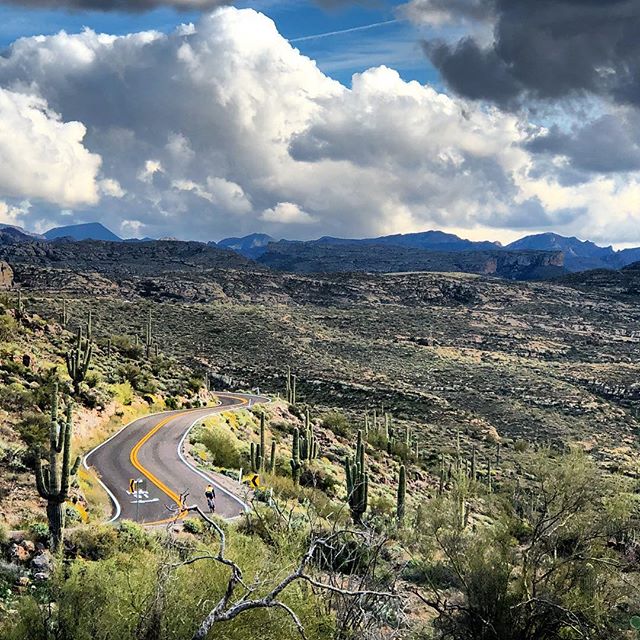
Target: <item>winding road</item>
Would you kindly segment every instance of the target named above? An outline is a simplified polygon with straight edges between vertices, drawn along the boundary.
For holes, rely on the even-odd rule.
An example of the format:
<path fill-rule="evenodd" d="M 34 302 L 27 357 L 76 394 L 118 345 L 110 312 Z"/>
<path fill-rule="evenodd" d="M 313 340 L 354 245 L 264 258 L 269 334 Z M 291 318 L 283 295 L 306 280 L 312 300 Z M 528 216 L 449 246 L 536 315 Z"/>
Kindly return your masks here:
<path fill-rule="evenodd" d="M 212 414 L 268 401 L 266 397 L 245 394 L 217 393 L 221 405 L 208 408 L 167 412 L 143 417 L 127 425 L 117 433 L 85 456 L 83 463 L 85 467 L 94 469 L 114 504 L 110 523 L 121 519 L 136 520 L 147 525 L 167 523 L 175 519 L 181 493 L 189 491 L 189 504 L 198 504 L 205 512 L 207 508 L 204 492 L 206 486 L 210 481 L 216 489 L 216 513 L 226 518 L 235 517 L 247 508 L 243 501 L 225 488 L 217 481 L 215 473 L 204 473 L 190 464 L 183 455 L 183 446 L 192 427 L 201 419 Z M 130 481 L 139 479 L 143 481 L 131 494 Z"/>

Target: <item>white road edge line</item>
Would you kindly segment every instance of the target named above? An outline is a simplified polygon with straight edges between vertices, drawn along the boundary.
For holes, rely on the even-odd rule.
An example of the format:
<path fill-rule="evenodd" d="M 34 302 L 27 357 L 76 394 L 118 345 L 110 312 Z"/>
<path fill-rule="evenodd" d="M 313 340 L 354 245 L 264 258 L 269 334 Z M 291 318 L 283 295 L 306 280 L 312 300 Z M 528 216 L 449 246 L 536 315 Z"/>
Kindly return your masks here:
<path fill-rule="evenodd" d="M 208 482 L 211 482 L 215 487 L 234 500 L 239 503 L 245 512 L 250 511 L 250 506 L 231 492 L 220 485 L 212 478 L 200 470 L 198 469 L 187 460 L 183 453 L 183 445 L 193 428 L 204 418 L 202 417 L 194 421 L 188 429 L 184 433 L 178 445 L 177 451 L 180 459 L 186 466 Z M 234 408 L 237 409 L 245 408 L 241 405 Z M 234 410 L 233 406 L 225 410 Z M 248 406 L 251 407 L 251 400 L 249 400 Z M 236 394 L 240 396 L 244 394 Z"/>
<path fill-rule="evenodd" d="M 184 457 L 181 450 L 185 439 L 190 432 L 202 418 L 198 418 L 187 430 L 180 441 L 178 448 L 178 454 L 182 462 L 206 480 L 210 481 L 224 493 L 227 494 L 239 503 L 245 511 L 249 511 L 249 506 L 234 495 L 219 485 L 206 475 L 189 463 Z M 116 437 L 124 430 L 138 421 L 151 417 L 162 415 L 170 412 L 163 411 L 156 412 L 139 417 L 126 424 L 106 440 L 87 453 L 83 459 L 82 466 L 90 473 L 90 468 L 88 464 L 89 457 Z M 122 510 L 120 503 L 114 494 L 96 473 L 96 478 L 111 500 L 115 508 L 115 512 L 110 519 L 105 522 L 108 524 L 115 522 L 120 516 Z M 217 409 L 223 404 L 219 401 Z M 251 406 L 250 400 L 248 405 Z M 174 412 L 178 413 L 179 409 Z M 216 411 L 212 411 L 211 415 Z"/>

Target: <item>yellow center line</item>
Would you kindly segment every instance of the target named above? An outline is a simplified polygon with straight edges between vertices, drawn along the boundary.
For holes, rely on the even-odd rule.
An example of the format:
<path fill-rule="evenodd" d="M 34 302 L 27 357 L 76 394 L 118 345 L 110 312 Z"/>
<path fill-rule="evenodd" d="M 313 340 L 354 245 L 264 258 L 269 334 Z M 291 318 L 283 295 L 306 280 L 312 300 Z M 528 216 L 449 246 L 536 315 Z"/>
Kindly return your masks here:
<path fill-rule="evenodd" d="M 171 489 L 161 480 L 150 471 L 143 466 L 138 459 L 138 455 L 142 446 L 152 438 L 159 430 L 170 422 L 189 414 L 191 411 L 186 411 L 175 415 L 172 415 L 162 420 L 146 434 L 135 444 L 130 453 L 130 461 L 133 466 L 176 504 L 180 511 L 173 517 L 153 522 L 143 523 L 148 526 L 153 525 L 164 524 L 181 519 L 188 513 L 184 510 L 180 495 Z M 248 400 L 243 398 L 238 398 L 234 396 L 222 396 L 232 398 L 240 401 L 239 405 L 244 405 L 248 404 Z M 201 409 L 191 410 L 197 411 Z"/>

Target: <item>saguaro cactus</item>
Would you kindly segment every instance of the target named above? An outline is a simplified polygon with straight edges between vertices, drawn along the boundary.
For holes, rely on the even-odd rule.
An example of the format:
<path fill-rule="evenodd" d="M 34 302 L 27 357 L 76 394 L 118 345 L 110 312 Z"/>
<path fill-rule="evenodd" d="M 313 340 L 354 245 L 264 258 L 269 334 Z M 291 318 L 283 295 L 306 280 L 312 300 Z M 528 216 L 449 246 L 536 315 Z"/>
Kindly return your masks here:
<path fill-rule="evenodd" d="M 148 317 L 145 328 L 145 354 L 148 360 L 151 356 L 153 344 L 152 323 L 152 318 L 151 309 L 149 309 Z"/>
<path fill-rule="evenodd" d="M 263 412 L 260 417 L 260 443 L 258 444 L 251 443 L 250 447 L 251 457 L 251 463 L 252 471 L 256 473 L 264 470 L 266 462 L 265 428 L 265 416 Z"/>
<path fill-rule="evenodd" d="M 405 514 L 406 484 L 406 470 L 404 465 L 400 466 L 399 474 L 397 496 L 396 514 L 399 522 L 401 522 L 404 518 Z"/>
<path fill-rule="evenodd" d="M 295 484 L 298 484 L 300 477 L 300 471 L 301 467 L 300 458 L 300 447 L 299 428 L 294 428 L 293 436 L 292 457 L 290 461 L 291 468 L 292 472 L 292 478 Z"/>
<path fill-rule="evenodd" d="M 271 473 L 275 473 L 276 467 L 276 444 L 275 440 L 272 439 L 271 445 L 269 470 Z"/>
<path fill-rule="evenodd" d="M 287 375 L 285 391 L 286 391 L 286 400 L 289 404 L 296 405 L 296 376 L 291 374 L 291 368 L 287 366 Z"/>
<path fill-rule="evenodd" d="M 66 354 L 66 361 L 68 373 L 72 380 L 75 395 L 79 394 L 81 382 L 85 379 L 91 360 L 93 350 L 93 346 L 89 339 L 83 341 L 82 330 L 80 327 L 78 330 L 76 345 L 71 351 Z"/>
<path fill-rule="evenodd" d="M 15 316 L 17 321 L 22 322 L 25 315 L 25 307 L 22 296 L 22 293 L 19 289 L 18 293 L 15 308 Z"/>
<path fill-rule="evenodd" d="M 313 424 L 310 417 L 309 409 L 307 408 L 304 420 L 304 432 L 300 436 L 300 459 L 309 461 L 318 457 L 318 444 L 315 435 Z"/>
<path fill-rule="evenodd" d="M 476 462 L 477 451 L 475 446 L 474 444 L 472 449 L 471 470 L 471 476 L 470 476 L 472 481 L 475 481 L 477 477 Z"/>
<path fill-rule="evenodd" d="M 88 340 L 92 340 L 93 334 L 93 321 L 92 310 L 90 309 L 88 313 L 87 326 L 87 338 Z"/>
<path fill-rule="evenodd" d="M 445 465 L 445 460 L 444 455 L 445 454 L 441 453 L 440 458 L 440 471 L 439 482 L 438 495 L 443 495 L 445 487 L 445 472 L 446 474 Z"/>
<path fill-rule="evenodd" d="M 69 320 L 69 314 L 68 310 L 67 301 L 65 297 L 62 302 L 63 303 L 61 321 L 63 328 L 66 328 Z"/>
<path fill-rule="evenodd" d="M 64 504 L 68 497 L 70 480 L 76 473 L 80 463 L 79 456 L 71 466 L 72 414 L 71 402 L 67 403 L 65 420 L 58 420 L 58 402 L 56 385 L 52 400 L 52 407 L 49 434 L 49 454 L 48 466 L 43 468 L 40 451 L 36 456 L 36 484 L 39 495 L 47 501 L 47 514 L 49 525 L 51 548 L 54 552 L 58 552 L 62 545 L 64 525 Z"/>
<path fill-rule="evenodd" d="M 363 516 L 367 509 L 368 503 L 368 474 L 366 473 L 364 451 L 364 445 L 361 431 L 359 429 L 357 439 L 356 454 L 352 462 L 348 457 L 345 461 L 345 469 L 348 501 L 352 518 L 355 524 L 360 524 Z"/>

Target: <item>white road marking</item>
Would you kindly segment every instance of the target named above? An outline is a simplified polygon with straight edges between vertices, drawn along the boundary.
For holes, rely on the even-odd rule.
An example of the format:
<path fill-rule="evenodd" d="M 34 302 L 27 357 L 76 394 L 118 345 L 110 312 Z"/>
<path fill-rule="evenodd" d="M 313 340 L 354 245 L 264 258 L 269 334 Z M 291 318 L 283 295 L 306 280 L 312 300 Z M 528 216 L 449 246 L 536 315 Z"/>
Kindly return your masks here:
<path fill-rule="evenodd" d="M 201 416 L 190 425 L 179 442 L 177 451 L 180 459 L 186 466 L 208 482 L 210 482 L 222 492 L 237 502 L 242 507 L 244 511 L 249 511 L 250 507 L 246 503 L 229 491 L 220 485 L 207 475 L 188 462 L 182 452 L 183 445 L 187 437 L 196 424 L 206 416 Z M 90 469 L 88 462 L 89 457 L 116 437 L 127 428 L 137 422 L 151 417 L 163 415 L 170 413 L 180 413 L 179 410 L 172 412 L 155 412 L 135 419 L 125 425 L 110 437 L 86 454 L 83 459 L 83 466 L 88 472 Z M 104 489 L 113 503 L 115 510 L 114 514 L 106 523 L 114 523 L 120 516 L 122 511 L 120 503 L 114 494 L 96 473 L 96 477 L 99 483 Z M 226 407 L 224 410 L 233 410 L 243 408 L 243 405 Z M 220 409 L 224 405 L 220 402 L 216 409 Z M 231 394 L 235 396 L 242 397 L 246 394 Z M 142 505 L 143 501 L 132 501 L 132 504 L 141 503 Z M 211 415 L 218 412 L 212 408 Z M 159 501 L 159 499 L 153 499 L 148 502 Z M 249 407 L 252 400 L 249 399 Z"/>

